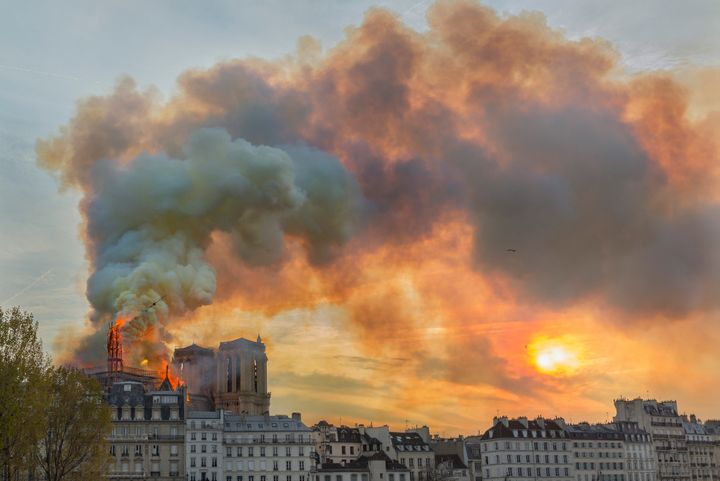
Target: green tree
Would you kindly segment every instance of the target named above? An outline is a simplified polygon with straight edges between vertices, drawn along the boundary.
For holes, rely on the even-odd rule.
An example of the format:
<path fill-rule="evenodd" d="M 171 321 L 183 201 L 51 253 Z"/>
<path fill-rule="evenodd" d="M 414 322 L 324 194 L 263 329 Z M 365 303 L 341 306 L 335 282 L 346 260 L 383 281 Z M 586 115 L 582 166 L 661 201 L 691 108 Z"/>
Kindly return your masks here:
<path fill-rule="evenodd" d="M 48 481 L 94 481 L 101 478 L 108 468 L 109 454 L 105 439 L 111 432 L 111 415 L 109 406 L 104 402 L 102 389 L 98 382 L 77 369 L 65 367 L 60 367 L 52 371 L 50 384 L 51 392 L 47 408 L 48 420 L 46 434 L 40 441 L 36 453 L 36 466 L 42 477 Z"/>
<path fill-rule="evenodd" d="M 0 310 L 0 465 L 2 478 L 8 480 L 17 478 L 19 474 L 33 466 L 32 453 L 44 431 L 47 419 L 44 411 L 48 390 L 47 378 L 51 368 L 49 358 L 45 355 L 37 333 L 37 324 L 31 314 L 16 307 L 10 310 Z"/>

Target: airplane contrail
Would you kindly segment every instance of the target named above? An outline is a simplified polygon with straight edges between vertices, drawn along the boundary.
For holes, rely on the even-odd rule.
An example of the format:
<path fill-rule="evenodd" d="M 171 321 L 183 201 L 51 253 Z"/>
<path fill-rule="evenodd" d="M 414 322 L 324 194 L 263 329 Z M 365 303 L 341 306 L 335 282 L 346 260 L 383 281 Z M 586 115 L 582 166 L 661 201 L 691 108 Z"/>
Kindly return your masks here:
<path fill-rule="evenodd" d="M 66 75 L 36 70 L 15 66 L 0 64 L 0 69 L 10 70 L 28 73 L 57 78 L 69 80 L 83 80 L 79 77 Z"/>
<path fill-rule="evenodd" d="M 53 271 L 50 269 L 34 279 L 24 287 L 17 292 L 15 294 L 4 300 L 0 304 L 7 304 L 14 299 L 33 287 L 41 281 L 46 279 L 48 275 Z"/>

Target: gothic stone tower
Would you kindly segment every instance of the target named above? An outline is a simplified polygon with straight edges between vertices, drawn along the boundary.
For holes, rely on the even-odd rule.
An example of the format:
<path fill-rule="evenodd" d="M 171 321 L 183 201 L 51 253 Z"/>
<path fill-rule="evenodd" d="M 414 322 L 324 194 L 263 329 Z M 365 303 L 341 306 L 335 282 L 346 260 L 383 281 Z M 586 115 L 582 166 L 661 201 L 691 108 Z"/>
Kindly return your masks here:
<path fill-rule="evenodd" d="M 269 412 L 270 395 L 267 391 L 267 357 L 264 346 L 259 335 L 256 342 L 241 338 L 227 342 L 221 342 L 215 357 L 216 371 L 216 381 L 213 396 L 214 405 L 216 409 L 223 409 L 239 414 L 261 415 Z"/>

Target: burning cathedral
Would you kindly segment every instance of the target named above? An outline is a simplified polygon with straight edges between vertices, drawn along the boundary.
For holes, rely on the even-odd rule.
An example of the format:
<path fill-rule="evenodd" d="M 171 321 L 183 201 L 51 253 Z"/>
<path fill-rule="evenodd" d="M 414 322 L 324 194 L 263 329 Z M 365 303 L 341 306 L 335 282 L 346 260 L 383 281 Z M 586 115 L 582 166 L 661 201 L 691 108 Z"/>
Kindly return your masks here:
<path fill-rule="evenodd" d="M 189 410 L 213 411 L 222 409 L 236 414 L 261 415 L 269 413 L 270 395 L 267 389 L 267 358 L 265 346 L 259 334 L 256 341 L 240 338 L 231 341 L 221 342 L 216 350 L 199 346 L 193 343 L 189 346 L 175 349 L 171 366 L 166 366 L 165 377 L 168 378 L 167 367 L 171 369 L 176 379 L 176 386 L 169 385 L 171 390 L 182 390 Z M 110 392 L 114 384 L 121 382 L 133 382 L 144 385 L 146 390 L 154 392 L 162 379 L 155 371 L 128 366 L 123 361 L 123 353 L 121 325 L 114 323 L 109 326 L 107 344 L 107 365 L 86 369 L 87 373 L 95 378 Z"/>

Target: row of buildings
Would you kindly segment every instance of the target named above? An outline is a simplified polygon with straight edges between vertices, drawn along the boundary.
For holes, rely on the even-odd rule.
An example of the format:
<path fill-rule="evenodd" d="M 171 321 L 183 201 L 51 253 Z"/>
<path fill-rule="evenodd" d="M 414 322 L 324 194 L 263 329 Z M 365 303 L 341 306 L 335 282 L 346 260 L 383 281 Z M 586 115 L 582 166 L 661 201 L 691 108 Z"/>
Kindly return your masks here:
<path fill-rule="evenodd" d="M 171 481 L 529 481 L 720 481 L 720 422 L 701 422 L 693 416 L 680 415 L 674 401 L 616 399 L 614 422 L 603 424 L 568 424 L 562 419 L 496 417 L 483 435 L 443 439 L 432 435 L 427 427 L 396 432 L 385 426 L 336 426 L 322 421 L 311 427 L 302 422 L 301 414 L 269 415 L 270 394 L 267 390 L 267 358 L 261 338 L 254 341 L 243 339 L 221 343 L 216 351 L 194 345 L 174 351 L 173 370 L 180 375 L 175 387 L 168 375 L 157 385 L 128 368 L 99 376 L 107 384 L 107 401 L 112 408 L 113 428 L 109 441 L 112 465 L 108 477 L 117 481 L 148 479 Z"/>

